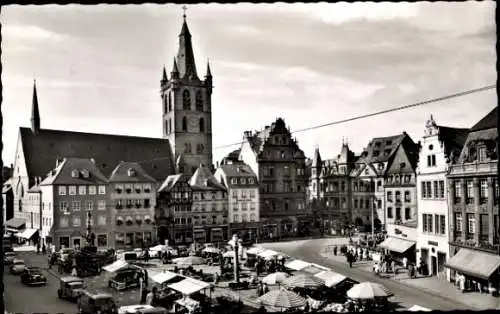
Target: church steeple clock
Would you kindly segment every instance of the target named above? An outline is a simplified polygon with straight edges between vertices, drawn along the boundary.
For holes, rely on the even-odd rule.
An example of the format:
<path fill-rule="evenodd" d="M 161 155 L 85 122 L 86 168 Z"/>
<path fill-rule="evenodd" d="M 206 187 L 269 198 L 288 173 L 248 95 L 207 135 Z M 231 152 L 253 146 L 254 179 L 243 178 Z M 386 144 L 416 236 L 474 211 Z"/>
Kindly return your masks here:
<path fill-rule="evenodd" d="M 161 81 L 161 94 L 163 106 L 163 137 L 169 139 L 176 161 L 181 154 L 184 164 L 184 173 L 190 176 L 201 163 L 210 167 L 212 163 L 212 127 L 211 110 L 212 76 L 210 67 L 207 63 L 207 72 L 204 80 L 200 80 L 197 73 L 190 33 L 184 12 L 184 18 L 179 39 L 179 47 L 177 55 L 174 59 L 169 79 L 164 68 Z"/>

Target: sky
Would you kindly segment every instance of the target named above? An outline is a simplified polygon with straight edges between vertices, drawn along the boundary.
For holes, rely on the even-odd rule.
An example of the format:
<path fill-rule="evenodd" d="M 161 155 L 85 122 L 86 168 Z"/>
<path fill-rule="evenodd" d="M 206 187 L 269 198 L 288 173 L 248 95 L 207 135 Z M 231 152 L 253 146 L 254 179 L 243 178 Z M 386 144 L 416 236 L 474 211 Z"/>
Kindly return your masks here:
<path fill-rule="evenodd" d="M 205 75 L 206 63 L 209 59 L 214 83 L 212 99 L 214 163 L 239 146 L 217 147 L 240 142 L 245 130 L 259 130 L 282 116 L 292 131 L 481 87 L 496 83 L 496 50 L 495 2 L 351 3 L 283 4 L 209 4 L 187 5 L 187 20 L 191 33 L 199 76 Z M 166 66 L 169 74 L 178 48 L 178 35 L 181 29 L 183 12 L 180 5 L 83 5 L 2 6 L 2 57 L 4 163 L 9 164 L 14 158 L 19 126 L 30 126 L 33 78 L 36 78 L 42 128 L 154 137 L 162 137 L 160 86 L 162 66 Z M 323 158 L 332 158 L 338 154 L 344 137 L 354 152 L 360 153 L 372 138 L 399 134 L 406 131 L 416 143 L 423 135 L 426 120 L 432 113 L 438 125 L 469 128 L 497 105 L 497 95 L 494 89 L 487 91 L 407 110 L 295 134 L 300 147 L 308 157 L 312 157 L 315 147 L 319 147 Z"/>

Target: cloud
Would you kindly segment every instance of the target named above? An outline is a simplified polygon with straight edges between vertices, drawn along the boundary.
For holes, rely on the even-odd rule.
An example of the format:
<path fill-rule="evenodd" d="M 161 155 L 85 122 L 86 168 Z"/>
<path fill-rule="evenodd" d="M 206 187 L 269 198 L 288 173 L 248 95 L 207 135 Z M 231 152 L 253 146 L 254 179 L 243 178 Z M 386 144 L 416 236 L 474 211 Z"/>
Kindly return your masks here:
<path fill-rule="evenodd" d="M 25 39 L 46 41 L 49 40 L 58 41 L 63 39 L 63 36 L 57 33 L 52 32 L 37 26 L 31 25 L 14 25 L 4 24 L 2 28 L 2 35 L 8 40 L 12 38 L 18 39 Z"/>

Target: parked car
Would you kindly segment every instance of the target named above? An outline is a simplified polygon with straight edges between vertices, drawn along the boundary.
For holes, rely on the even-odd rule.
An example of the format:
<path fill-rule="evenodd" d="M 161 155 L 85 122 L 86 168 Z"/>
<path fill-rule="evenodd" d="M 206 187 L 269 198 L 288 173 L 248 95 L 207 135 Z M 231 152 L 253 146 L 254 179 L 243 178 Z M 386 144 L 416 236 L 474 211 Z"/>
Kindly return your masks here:
<path fill-rule="evenodd" d="M 60 299 L 68 299 L 76 301 L 81 294 L 82 294 L 85 287 L 84 281 L 82 278 L 70 276 L 60 277 L 60 284 L 59 288 L 57 292 Z"/>
<path fill-rule="evenodd" d="M 118 309 L 118 314 L 167 314 L 168 312 L 165 308 L 161 307 L 154 307 L 150 305 L 132 305 L 128 306 L 123 306 Z"/>
<path fill-rule="evenodd" d="M 26 285 L 46 285 L 47 283 L 47 279 L 42 273 L 41 269 L 37 267 L 26 267 L 23 274 L 21 276 L 21 282 Z"/>
<path fill-rule="evenodd" d="M 131 269 L 125 269 L 127 270 L 120 271 L 111 279 L 108 282 L 108 286 L 119 291 L 121 290 L 125 290 L 131 288 L 139 286 L 139 282 L 137 274 L 137 270 Z"/>
<path fill-rule="evenodd" d="M 94 294 L 85 290 L 84 290 L 78 299 L 77 303 L 78 309 L 78 313 L 83 314 L 118 314 L 117 306 L 112 296 L 113 295 L 102 293 Z"/>
<path fill-rule="evenodd" d="M 15 258 L 11 266 L 10 267 L 10 273 L 14 275 L 18 275 L 23 273 L 26 267 L 24 260 L 16 259 Z"/>
<path fill-rule="evenodd" d="M 5 252 L 4 255 L 4 264 L 7 265 L 11 265 L 15 259 L 16 258 L 16 254 L 13 252 Z"/>
<path fill-rule="evenodd" d="M 74 249 L 70 248 L 63 248 L 58 252 L 59 254 L 59 258 L 62 262 L 66 262 L 74 253 Z"/>

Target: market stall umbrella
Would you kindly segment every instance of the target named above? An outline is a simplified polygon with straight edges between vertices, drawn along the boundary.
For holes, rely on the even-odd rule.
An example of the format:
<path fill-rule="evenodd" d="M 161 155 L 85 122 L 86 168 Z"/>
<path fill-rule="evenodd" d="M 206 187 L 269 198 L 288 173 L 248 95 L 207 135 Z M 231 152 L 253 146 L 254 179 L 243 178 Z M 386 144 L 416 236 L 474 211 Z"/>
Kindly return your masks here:
<path fill-rule="evenodd" d="M 392 295 L 392 292 L 380 284 L 371 282 L 362 282 L 364 283 L 357 284 L 347 291 L 347 296 L 352 299 L 373 299 L 379 297 L 388 297 Z"/>
<path fill-rule="evenodd" d="M 307 273 L 298 273 L 286 279 L 283 283 L 284 286 L 292 288 L 298 288 L 315 289 L 320 287 L 324 284 L 322 280 L 311 275 Z"/>
<path fill-rule="evenodd" d="M 293 292 L 285 289 L 276 289 L 278 290 L 273 290 L 269 292 L 258 298 L 258 299 L 262 304 L 278 308 L 296 308 L 304 306 L 308 302 L 304 298 Z"/>
<path fill-rule="evenodd" d="M 271 274 L 270 274 L 265 277 L 262 279 L 262 283 L 268 284 L 269 285 L 273 285 L 281 283 L 286 280 L 289 276 L 287 273 L 281 272 L 276 272 Z"/>
<path fill-rule="evenodd" d="M 430 309 L 417 305 L 415 305 L 413 306 L 407 310 L 409 311 L 416 312 L 420 311 L 427 312 L 431 311 Z"/>
<path fill-rule="evenodd" d="M 192 255 L 190 256 L 181 258 L 177 258 L 173 260 L 174 263 L 178 265 L 185 265 L 189 266 L 196 265 L 201 265 L 205 263 L 205 261 L 203 258 L 196 256 Z"/>
<path fill-rule="evenodd" d="M 220 253 L 220 250 L 218 248 L 214 247 L 207 247 L 203 249 L 202 252 L 207 253 L 211 253 L 216 254 Z"/>

